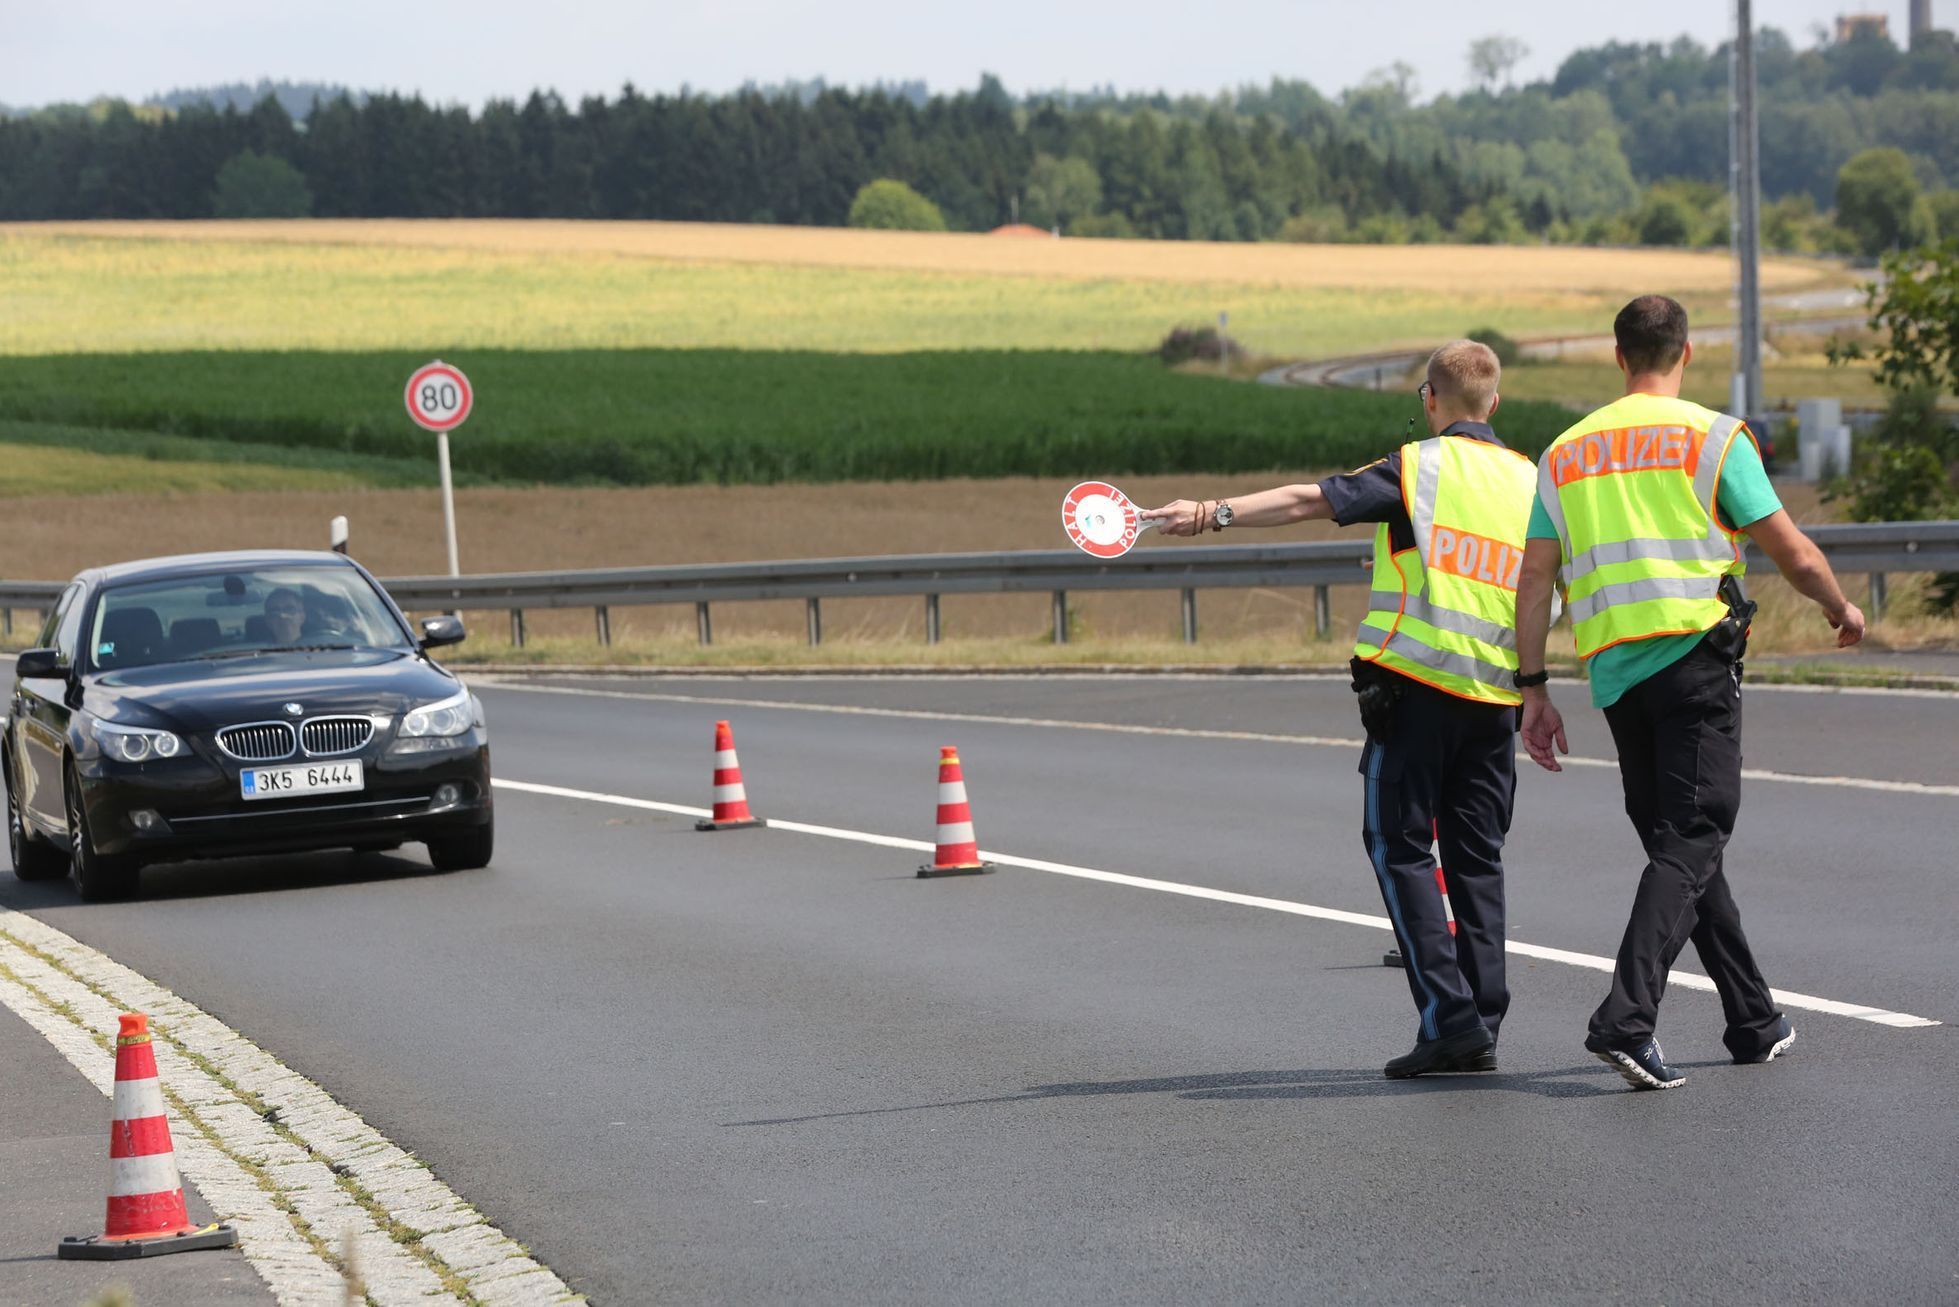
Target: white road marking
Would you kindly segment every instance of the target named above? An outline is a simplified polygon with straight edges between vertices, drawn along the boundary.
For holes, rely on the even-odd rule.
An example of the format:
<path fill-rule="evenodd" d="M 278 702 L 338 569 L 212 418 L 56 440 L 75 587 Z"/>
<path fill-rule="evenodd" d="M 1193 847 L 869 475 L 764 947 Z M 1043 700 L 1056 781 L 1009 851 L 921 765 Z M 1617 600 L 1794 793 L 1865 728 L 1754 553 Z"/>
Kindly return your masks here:
<path fill-rule="evenodd" d="M 606 690 L 500 681 L 471 681 L 480 688 L 538 694 L 634 700 L 720 707 L 740 707 L 928 721 L 973 723 L 1152 736 L 1359 749 L 1364 742 L 1361 738 L 1151 726 L 1089 721 L 712 696 Z M 1745 767 L 1741 775 L 1748 780 L 1959 798 L 1959 786 L 1848 776 L 1819 776 Z M 1617 770 L 1617 759 L 1568 755 L 1559 760 L 1566 766 Z M 1519 763 L 1529 761 L 1526 753 L 1517 754 Z"/>
<path fill-rule="evenodd" d="M 979 856 L 995 864 L 1387 931 L 1393 930 L 1388 918 L 1303 903 L 1121 873 L 982 849 Z M 498 788 L 523 793 L 667 813 L 684 817 L 709 817 L 710 809 L 565 787 L 498 778 L 492 782 Z M 1772 995 L 1783 1007 L 1841 1016 L 1898 1028 L 1939 1026 L 1938 1020 L 1774 988 Z M 781 831 L 925 853 L 935 852 L 935 845 L 927 841 L 778 819 L 764 819 L 764 826 Z M 1615 966 L 1612 958 L 1514 941 L 1506 942 L 1507 953 L 1609 973 Z M 1710 992 L 1716 990 L 1711 978 L 1675 969 L 1669 976 L 1670 984 Z"/>
<path fill-rule="evenodd" d="M 350 1238 L 369 1299 L 382 1307 L 478 1304 L 494 1307 L 583 1302 L 560 1278 L 532 1258 L 412 1157 L 320 1089 L 229 1028 L 178 996 L 32 916 L 0 907 L 0 1002 L 34 1027 L 105 1096 L 113 1091 L 113 1042 L 122 1010 L 149 1013 L 160 1082 L 173 1103 L 168 1113 L 178 1166 L 220 1219 L 237 1227 L 242 1252 L 282 1305 L 338 1307 L 348 1300 L 338 1259 Z"/>

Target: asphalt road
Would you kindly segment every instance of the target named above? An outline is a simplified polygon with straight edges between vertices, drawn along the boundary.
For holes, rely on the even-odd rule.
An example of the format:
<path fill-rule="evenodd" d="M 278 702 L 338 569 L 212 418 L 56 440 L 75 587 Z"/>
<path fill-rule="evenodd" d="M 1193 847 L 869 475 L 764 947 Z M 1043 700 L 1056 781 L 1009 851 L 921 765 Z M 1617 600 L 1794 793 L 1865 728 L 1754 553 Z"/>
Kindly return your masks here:
<path fill-rule="evenodd" d="M 153 869 L 143 903 L 81 907 L 61 888 L 0 880 L 0 902 L 29 911 L 191 999 L 328 1088 L 600 1303 L 1382 1302 L 1948 1303 L 1959 1297 L 1959 1048 L 1952 1025 L 1907 1030 L 1798 1010 L 1795 1053 L 1770 1067 L 1727 1066 L 1714 996 L 1675 987 L 1660 1032 L 1690 1083 L 1669 1094 L 1634 1094 L 1579 1047 L 1602 973 L 1517 957 L 1499 1074 L 1387 1083 L 1378 1068 L 1416 1033 L 1405 980 L 1378 965 L 1387 934 L 1358 926 L 1010 867 L 987 877 L 918 881 L 912 852 L 773 830 L 697 834 L 685 816 L 502 790 L 497 861 L 485 872 L 437 876 L 417 857 L 316 857 Z M 757 706 L 761 702 L 1338 739 L 1358 733 L 1343 683 L 1251 680 L 705 681 L 588 682 L 605 697 L 486 687 L 500 778 L 684 804 L 707 803 L 712 721 L 730 717 L 757 812 L 857 831 L 930 838 L 938 745 L 960 746 L 983 848 L 1378 916 L 1382 908 L 1359 846 L 1357 749 L 1335 745 Z M 1749 782 L 1729 873 L 1770 983 L 1799 993 L 1959 1022 L 1952 841 L 1959 796 L 1759 779 Z M 1639 865 L 1611 769 L 1579 766 L 1558 777 L 1525 774 L 1509 857 L 1512 939 L 1594 954 L 1613 952 Z M 1959 697 L 1750 692 L 1749 766 L 1808 776 L 1959 786 Z M 1609 756 L 1605 724 L 1563 688 L 1577 754 Z"/>

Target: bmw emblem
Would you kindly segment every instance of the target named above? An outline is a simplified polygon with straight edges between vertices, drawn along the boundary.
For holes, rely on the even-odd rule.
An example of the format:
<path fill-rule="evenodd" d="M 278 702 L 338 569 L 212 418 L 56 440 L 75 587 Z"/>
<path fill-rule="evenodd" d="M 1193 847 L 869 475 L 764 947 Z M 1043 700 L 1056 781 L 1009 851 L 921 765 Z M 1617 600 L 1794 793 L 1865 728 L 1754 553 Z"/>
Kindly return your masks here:
<path fill-rule="evenodd" d="M 301 716 L 304 710 L 302 704 L 295 702 L 288 702 L 283 705 L 283 710 L 288 716 L 295 717 Z"/>

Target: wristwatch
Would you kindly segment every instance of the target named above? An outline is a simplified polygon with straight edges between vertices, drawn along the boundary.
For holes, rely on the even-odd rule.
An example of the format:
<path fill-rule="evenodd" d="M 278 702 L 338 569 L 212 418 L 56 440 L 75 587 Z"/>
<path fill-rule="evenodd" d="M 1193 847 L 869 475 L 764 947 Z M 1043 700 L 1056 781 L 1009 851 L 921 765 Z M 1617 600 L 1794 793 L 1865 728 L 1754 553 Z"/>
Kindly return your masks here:
<path fill-rule="evenodd" d="M 1548 668 L 1528 675 L 1518 672 L 1512 672 L 1512 678 L 1515 685 L 1518 689 L 1531 688 L 1544 685 L 1548 682 L 1550 674 Z"/>
<path fill-rule="evenodd" d="M 1231 504 L 1227 501 L 1219 501 L 1213 513 L 1214 531 L 1220 531 L 1232 524 L 1235 518 L 1235 513 Z"/>

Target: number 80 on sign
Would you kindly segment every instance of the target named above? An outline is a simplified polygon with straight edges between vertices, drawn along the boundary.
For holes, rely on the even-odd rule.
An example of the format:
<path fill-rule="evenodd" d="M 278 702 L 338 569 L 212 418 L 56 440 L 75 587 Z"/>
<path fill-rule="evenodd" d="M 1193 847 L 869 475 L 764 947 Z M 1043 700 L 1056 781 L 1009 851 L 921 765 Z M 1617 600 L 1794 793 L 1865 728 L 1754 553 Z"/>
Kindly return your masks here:
<path fill-rule="evenodd" d="M 410 378 L 405 389 L 404 398 L 409 415 L 420 426 L 433 432 L 447 432 L 459 426 L 469 416 L 473 403 L 473 392 L 469 382 L 459 368 L 438 360 L 422 366 Z"/>

